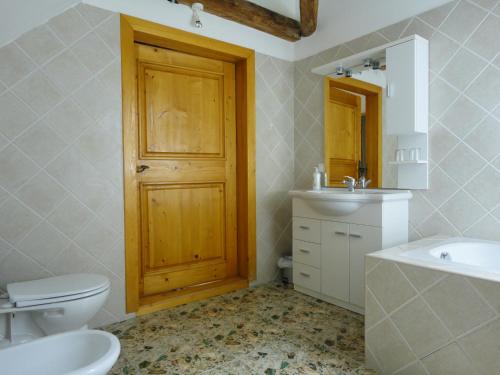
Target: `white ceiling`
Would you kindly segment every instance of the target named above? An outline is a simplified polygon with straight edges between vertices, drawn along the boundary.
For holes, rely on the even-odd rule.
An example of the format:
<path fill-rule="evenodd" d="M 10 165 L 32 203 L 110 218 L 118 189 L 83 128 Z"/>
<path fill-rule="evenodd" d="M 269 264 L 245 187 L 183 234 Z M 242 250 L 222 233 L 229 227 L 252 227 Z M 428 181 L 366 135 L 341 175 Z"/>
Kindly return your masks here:
<path fill-rule="evenodd" d="M 300 19 L 300 0 L 248 0 L 261 6 L 269 9 L 273 11 L 291 18 L 298 20 Z"/>
<path fill-rule="evenodd" d="M 164 0 L 82 0 L 88 3 L 115 11 L 133 15 L 182 29 L 252 48 L 259 52 L 288 60 L 300 59 L 386 26 L 446 3 L 450 0 L 368 0 L 320 0 L 318 16 L 318 28 L 316 33 L 295 43 L 291 43 L 248 27 L 207 14 L 202 15 L 206 21 L 203 29 L 193 29 L 190 23 L 190 11 L 188 7 L 171 4 Z M 81 0 L 0 0 L 0 46 L 12 41 L 25 32 L 45 22 Z M 250 0 L 253 2 L 295 19 L 300 19 L 299 0 Z"/>

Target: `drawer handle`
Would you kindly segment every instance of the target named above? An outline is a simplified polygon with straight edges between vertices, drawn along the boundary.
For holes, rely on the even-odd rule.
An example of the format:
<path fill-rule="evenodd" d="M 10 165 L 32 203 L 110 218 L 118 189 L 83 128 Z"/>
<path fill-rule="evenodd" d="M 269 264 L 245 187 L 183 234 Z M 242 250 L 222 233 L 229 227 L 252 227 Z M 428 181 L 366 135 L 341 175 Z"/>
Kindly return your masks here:
<path fill-rule="evenodd" d="M 310 277 L 310 274 L 304 272 L 300 272 L 300 276 L 301 275 L 305 277 Z"/>
<path fill-rule="evenodd" d="M 339 231 L 335 231 L 334 234 L 344 236 L 346 235 L 346 232 Z"/>
<path fill-rule="evenodd" d="M 362 238 L 362 235 L 358 234 L 351 233 L 350 236 L 356 238 Z"/>
<path fill-rule="evenodd" d="M 310 252 L 310 250 L 304 249 L 300 249 L 299 251 L 303 253 L 309 254 Z"/>
<path fill-rule="evenodd" d="M 307 226 L 299 226 L 300 229 L 304 230 L 308 230 L 311 228 Z"/>

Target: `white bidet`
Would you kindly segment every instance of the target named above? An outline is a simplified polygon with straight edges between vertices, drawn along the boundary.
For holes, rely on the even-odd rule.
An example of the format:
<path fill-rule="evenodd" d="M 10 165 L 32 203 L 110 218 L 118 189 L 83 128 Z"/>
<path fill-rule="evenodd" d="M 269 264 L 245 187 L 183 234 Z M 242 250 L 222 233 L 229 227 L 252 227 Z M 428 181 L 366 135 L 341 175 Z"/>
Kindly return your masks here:
<path fill-rule="evenodd" d="M 13 375 L 33 375 L 37 374 L 52 375 L 105 375 L 112 367 L 120 354 L 120 344 L 118 339 L 113 335 L 107 332 L 95 330 L 78 330 L 49 336 L 0 350 L 0 374 Z"/>

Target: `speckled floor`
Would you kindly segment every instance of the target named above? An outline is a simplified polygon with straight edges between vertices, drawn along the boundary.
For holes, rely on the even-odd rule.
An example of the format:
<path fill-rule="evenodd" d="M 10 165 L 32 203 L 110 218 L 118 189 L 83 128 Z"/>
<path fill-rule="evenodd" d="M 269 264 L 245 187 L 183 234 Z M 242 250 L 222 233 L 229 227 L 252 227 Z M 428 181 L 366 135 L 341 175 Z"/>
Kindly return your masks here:
<path fill-rule="evenodd" d="M 118 336 L 122 345 L 121 355 L 110 374 L 265 374 L 376 374 L 363 368 L 364 353 L 363 320 L 362 316 L 304 295 L 278 284 L 270 284 L 198 302 L 108 326 L 107 330 Z"/>

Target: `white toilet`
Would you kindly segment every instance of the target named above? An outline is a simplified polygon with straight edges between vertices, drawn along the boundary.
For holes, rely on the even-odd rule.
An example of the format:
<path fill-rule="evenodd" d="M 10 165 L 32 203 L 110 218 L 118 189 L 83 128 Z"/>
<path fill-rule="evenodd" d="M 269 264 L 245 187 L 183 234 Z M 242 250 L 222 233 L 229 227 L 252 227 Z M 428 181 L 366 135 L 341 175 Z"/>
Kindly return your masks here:
<path fill-rule="evenodd" d="M 7 284 L 7 294 L 0 297 L 0 348 L 23 343 L 45 336 L 85 328 L 88 322 L 103 306 L 109 294 L 110 282 L 106 277 L 95 274 L 72 274 L 30 281 Z"/>

